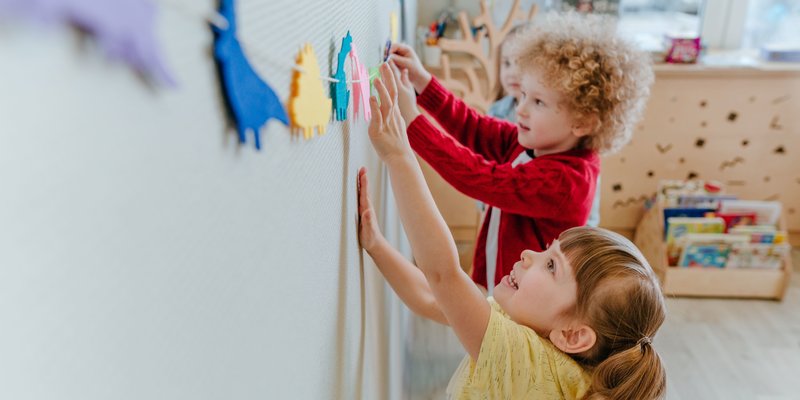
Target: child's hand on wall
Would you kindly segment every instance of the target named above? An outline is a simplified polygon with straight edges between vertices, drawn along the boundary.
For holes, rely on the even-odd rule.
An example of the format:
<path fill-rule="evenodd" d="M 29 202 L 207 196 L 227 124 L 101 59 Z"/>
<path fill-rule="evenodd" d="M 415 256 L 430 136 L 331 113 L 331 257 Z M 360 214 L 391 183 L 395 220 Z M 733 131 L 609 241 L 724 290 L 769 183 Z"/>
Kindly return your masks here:
<path fill-rule="evenodd" d="M 383 238 L 377 223 L 377 217 L 371 203 L 369 195 L 367 177 L 365 168 L 361 167 L 358 172 L 358 200 L 359 222 L 358 226 L 359 234 L 359 244 L 370 254 L 377 246 Z"/>
<path fill-rule="evenodd" d="M 400 71 L 395 63 L 391 61 L 391 65 L 397 87 L 397 103 L 399 107 L 401 115 L 407 124 L 412 122 L 420 113 L 416 103 L 416 95 L 414 87 L 410 82 L 408 69 L 404 69 Z"/>
<path fill-rule="evenodd" d="M 373 146 L 381 159 L 389 165 L 393 160 L 414 156 L 409 143 L 406 131 L 406 125 L 398 107 L 397 83 L 391 68 L 387 62 L 380 66 L 380 78 L 375 79 L 375 87 L 380 97 L 380 106 L 375 96 L 370 97 L 370 104 L 372 115 L 369 126 L 369 136 Z"/>
<path fill-rule="evenodd" d="M 431 80 L 432 76 L 423 66 L 417 55 L 411 47 L 402 43 L 393 43 L 390 49 L 390 60 L 400 69 L 408 70 L 408 76 L 410 81 L 417 93 L 422 93 L 425 88 Z"/>

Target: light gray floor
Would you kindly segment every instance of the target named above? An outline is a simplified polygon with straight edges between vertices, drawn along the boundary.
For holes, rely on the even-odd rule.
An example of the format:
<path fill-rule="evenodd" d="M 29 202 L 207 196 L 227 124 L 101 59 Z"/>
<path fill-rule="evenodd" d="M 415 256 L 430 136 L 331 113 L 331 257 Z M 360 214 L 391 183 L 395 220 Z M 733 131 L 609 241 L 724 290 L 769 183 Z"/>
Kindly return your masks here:
<path fill-rule="evenodd" d="M 786 296 L 782 302 L 749 300 L 668 298 L 668 318 L 655 339 L 654 344 L 661 355 L 668 372 L 668 400 L 701 400 L 724 399 L 771 400 L 800 399 L 800 248 L 793 251 L 794 274 Z M 408 345 L 405 388 L 411 400 L 445 399 L 444 390 L 463 353 L 456 338 L 447 328 L 432 322 L 416 319 L 412 324 Z"/>

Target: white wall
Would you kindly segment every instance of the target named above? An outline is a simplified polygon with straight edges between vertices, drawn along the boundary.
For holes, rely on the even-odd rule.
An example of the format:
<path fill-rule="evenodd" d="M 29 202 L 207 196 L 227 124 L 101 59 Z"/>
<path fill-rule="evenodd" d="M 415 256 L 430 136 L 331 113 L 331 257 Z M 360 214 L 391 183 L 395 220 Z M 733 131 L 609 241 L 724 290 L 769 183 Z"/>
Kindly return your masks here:
<path fill-rule="evenodd" d="M 385 289 L 367 256 L 362 265 L 356 240 L 356 171 L 361 164 L 370 167 L 374 196 L 381 193 L 381 175 L 366 136 L 366 124 L 362 119 L 330 123 L 326 135 L 304 142 L 273 120 L 262 132 L 262 151 L 257 153 L 251 143 L 241 147 L 227 124 L 211 50 L 212 34 L 201 19 L 162 5 L 157 30 L 168 64 L 179 81 L 178 89 L 150 88 L 122 63 L 108 61 L 96 46 L 67 28 L 46 28 L 24 22 L 0 24 L 0 331 L 0 399 L 270 399 L 385 398 L 399 389 L 388 384 L 398 362 L 388 336 L 398 331 L 397 302 Z M 239 7 L 240 32 L 249 53 L 267 55 L 250 60 L 283 100 L 288 99 L 291 62 L 304 41 L 313 43 L 324 74 L 346 31 L 350 29 L 366 65 L 376 65 L 395 1 L 273 1 L 241 0 Z M 211 10 L 213 1 L 183 1 L 188 10 Z"/>

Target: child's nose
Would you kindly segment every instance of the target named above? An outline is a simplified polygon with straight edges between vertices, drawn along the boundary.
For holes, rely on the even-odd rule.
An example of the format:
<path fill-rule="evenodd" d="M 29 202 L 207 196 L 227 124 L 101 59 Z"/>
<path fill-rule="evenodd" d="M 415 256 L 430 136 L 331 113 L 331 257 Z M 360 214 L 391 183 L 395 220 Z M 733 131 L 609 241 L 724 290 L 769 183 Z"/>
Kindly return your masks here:
<path fill-rule="evenodd" d="M 524 250 L 521 254 L 521 256 L 522 266 L 526 268 L 531 266 L 533 263 L 534 257 L 536 256 L 536 252 L 535 252 L 531 250 Z"/>

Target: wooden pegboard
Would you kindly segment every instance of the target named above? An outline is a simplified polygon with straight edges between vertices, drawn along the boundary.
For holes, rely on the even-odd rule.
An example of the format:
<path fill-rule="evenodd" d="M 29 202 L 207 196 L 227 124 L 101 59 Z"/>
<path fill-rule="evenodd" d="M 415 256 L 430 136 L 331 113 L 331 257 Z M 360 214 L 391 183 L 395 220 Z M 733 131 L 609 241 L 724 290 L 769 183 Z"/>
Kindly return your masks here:
<path fill-rule="evenodd" d="M 632 141 L 615 155 L 604 157 L 601 172 L 601 226 L 628 232 L 634 228 L 643 214 L 643 202 L 654 194 L 659 180 L 692 178 L 715 179 L 725 183 L 727 191 L 744 199 L 779 200 L 783 203 L 789 231 L 800 231 L 800 71 L 774 71 L 737 69 L 715 70 L 695 66 L 683 69 L 667 66 L 662 68 L 656 67 L 656 79 L 643 121 L 637 127 Z"/>

